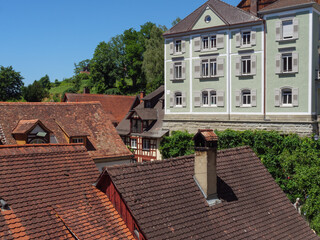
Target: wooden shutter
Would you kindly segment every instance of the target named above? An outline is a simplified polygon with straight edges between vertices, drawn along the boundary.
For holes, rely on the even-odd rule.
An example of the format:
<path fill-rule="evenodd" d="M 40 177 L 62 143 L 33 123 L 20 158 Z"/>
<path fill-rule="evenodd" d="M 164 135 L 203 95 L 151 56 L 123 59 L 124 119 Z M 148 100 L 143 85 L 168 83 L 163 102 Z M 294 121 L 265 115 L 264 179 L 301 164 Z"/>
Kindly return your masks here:
<path fill-rule="evenodd" d="M 281 64 L 281 57 L 282 55 L 281 54 L 277 54 L 276 57 L 276 74 L 281 74 L 282 73 Z"/>
<path fill-rule="evenodd" d="M 240 104 L 241 100 L 240 102 L 241 95 L 241 91 L 240 90 L 236 90 L 235 93 L 235 105 L 236 107 L 240 107 Z"/>
<path fill-rule="evenodd" d="M 299 20 L 296 18 L 294 18 L 293 21 L 293 38 L 296 39 L 299 37 Z"/>
<path fill-rule="evenodd" d="M 187 102 L 186 99 L 186 92 L 182 92 L 182 107 L 186 107 Z"/>
<path fill-rule="evenodd" d="M 172 91 L 170 94 L 170 98 L 169 96 L 170 100 L 170 108 L 173 108 L 175 103 L 174 102 L 174 94 Z"/>
<path fill-rule="evenodd" d="M 181 75 L 182 79 L 186 79 L 186 63 L 184 62 L 182 62 L 182 77 Z"/>
<path fill-rule="evenodd" d="M 199 51 L 201 50 L 201 37 L 199 36 L 200 37 L 195 37 L 193 41 L 194 41 L 194 51 L 198 52 Z"/>
<path fill-rule="evenodd" d="M 282 38 L 282 34 L 281 27 L 282 23 L 281 21 L 277 21 L 275 24 L 276 36 L 276 41 L 280 41 Z"/>
<path fill-rule="evenodd" d="M 175 79 L 174 76 L 174 64 L 172 61 L 170 64 L 170 71 L 169 69 L 170 73 L 170 80 L 174 80 Z"/>
<path fill-rule="evenodd" d="M 257 56 L 255 55 L 251 55 L 251 73 L 252 75 L 256 75 L 257 60 Z"/>
<path fill-rule="evenodd" d="M 216 36 L 217 44 L 218 45 L 216 45 L 218 49 L 223 48 L 224 48 L 224 34 L 217 34 Z"/>
<path fill-rule="evenodd" d="M 236 33 L 235 35 L 236 43 L 236 47 L 240 47 L 241 45 L 241 34 L 240 33 Z"/>
<path fill-rule="evenodd" d="M 220 107 L 224 107 L 224 91 L 219 91 L 215 92 L 217 93 L 217 106 Z"/>
<path fill-rule="evenodd" d="M 274 103 L 275 107 L 279 107 L 280 105 L 281 97 L 280 93 L 281 95 L 281 93 L 280 89 L 275 89 L 275 97 L 274 101 L 275 99 Z"/>
<path fill-rule="evenodd" d="M 241 58 L 240 56 L 236 56 L 235 59 L 235 75 L 237 76 L 241 76 Z"/>
<path fill-rule="evenodd" d="M 256 45 L 256 31 L 252 30 L 251 33 L 251 45 L 254 46 Z"/>
<path fill-rule="evenodd" d="M 257 105 L 257 90 L 251 90 L 251 105 L 252 107 L 256 107 Z"/>
<path fill-rule="evenodd" d="M 194 107 L 200 107 L 201 105 L 201 92 L 196 92 L 192 93 L 194 94 Z"/>
<path fill-rule="evenodd" d="M 197 79 L 201 78 L 201 61 L 200 59 L 196 59 L 195 61 L 194 59 L 194 78 L 199 78 Z"/>
<path fill-rule="evenodd" d="M 293 88 L 292 91 L 292 102 L 293 106 L 298 107 L 299 104 L 298 103 L 299 98 L 298 97 L 299 93 L 299 89 L 297 88 Z"/>
<path fill-rule="evenodd" d="M 181 47 L 182 53 L 185 53 L 185 47 L 186 49 L 185 45 L 185 43 L 186 45 L 185 40 L 181 40 Z"/>
<path fill-rule="evenodd" d="M 174 43 L 172 42 L 171 41 L 169 45 L 170 55 L 173 55 L 174 53 Z"/>
<path fill-rule="evenodd" d="M 299 73 L 299 54 L 297 52 L 293 52 L 295 53 L 292 53 L 292 62 L 293 60 L 292 65 L 292 71 L 297 73 L 298 71 Z"/>
<path fill-rule="evenodd" d="M 217 59 L 217 74 L 219 77 L 223 77 L 224 75 L 224 58 L 220 57 L 218 58 Z"/>

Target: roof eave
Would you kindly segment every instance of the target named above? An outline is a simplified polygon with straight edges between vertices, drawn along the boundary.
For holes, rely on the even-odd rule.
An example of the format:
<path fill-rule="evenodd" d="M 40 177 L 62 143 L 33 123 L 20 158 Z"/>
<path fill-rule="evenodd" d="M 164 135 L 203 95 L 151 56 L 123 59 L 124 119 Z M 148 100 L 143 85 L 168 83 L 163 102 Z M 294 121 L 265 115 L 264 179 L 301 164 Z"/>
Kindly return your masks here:
<path fill-rule="evenodd" d="M 304 3 L 302 4 L 295 5 L 293 6 L 289 6 L 273 9 L 267 10 L 269 9 L 265 10 L 262 10 L 258 12 L 259 14 L 264 15 L 277 12 L 290 10 L 297 9 L 305 8 L 309 7 L 313 7 L 316 3 Z"/>

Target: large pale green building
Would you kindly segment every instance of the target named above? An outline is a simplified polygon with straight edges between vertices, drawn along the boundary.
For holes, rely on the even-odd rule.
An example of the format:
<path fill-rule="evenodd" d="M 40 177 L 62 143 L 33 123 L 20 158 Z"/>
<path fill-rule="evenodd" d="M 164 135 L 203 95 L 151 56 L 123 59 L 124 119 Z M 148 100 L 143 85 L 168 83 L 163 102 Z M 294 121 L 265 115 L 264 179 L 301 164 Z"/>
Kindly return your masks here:
<path fill-rule="evenodd" d="M 192 132 L 200 128 L 212 128 L 222 130 L 228 128 L 243 130 L 248 129 L 257 129 L 278 130 L 285 133 L 293 132 L 303 135 L 319 134 L 318 117 L 320 110 L 319 62 L 320 42 L 320 5 L 314 0 L 272 0 L 262 6 L 261 0 L 243 0 L 238 6 L 247 4 L 247 9 L 232 6 L 219 0 L 209 0 L 164 34 L 165 40 L 165 113 L 164 126 L 174 130 L 186 129 Z"/>

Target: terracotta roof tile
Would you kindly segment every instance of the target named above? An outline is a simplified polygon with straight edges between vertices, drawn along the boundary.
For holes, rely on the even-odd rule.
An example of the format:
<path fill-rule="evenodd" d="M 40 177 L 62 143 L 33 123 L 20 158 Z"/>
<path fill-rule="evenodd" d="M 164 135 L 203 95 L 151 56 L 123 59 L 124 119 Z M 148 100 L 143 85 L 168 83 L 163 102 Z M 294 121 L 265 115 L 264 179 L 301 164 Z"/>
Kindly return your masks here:
<path fill-rule="evenodd" d="M 0 239 L 74 239 L 74 234 L 81 239 L 134 239 L 106 195 L 102 193 L 92 185 L 99 175 L 98 170 L 84 147 L 80 144 L 66 145 L 44 145 L 6 146 L 0 146 L 0 197 L 6 200 L 12 210 L 0 210 Z"/>
<path fill-rule="evenodd" d="M 194 172 L 194 155 L 164 161 L 108 167 L 105 174 L 109 174 L 112 180 L 137 221 L 140 228 L 148 239 L 289 239 L 320 239 L 310 229 L 305 221 L 295 210 L 290 202 L 252 150 L 248 146 L 226 150 L 218 151 L 217 167 L 218 181 L 218 195 L 222 202 L 213 206 L 209 207 L 204 197 L 193 178 Z"/>
<path fill-rule="evenodd" d="M 89 153 L 94 159 L 103 158 L 127 157 L 130 158 L 132 154 L 123 143 L 114 127 L 103 110 L 99 102 L 84 102 L 82 103 L 0 103 L 0 122 L 6 140 L 6 144 L 17 144 L 11 131 L 22 121 L 27 121 L 38 119 L 44 126 L 52 131 L 58 143 L 67 143 L 64 131 L 70 136 L 81 136 L 88 135 L 90 149 Z"/>
<path fill-rule="evenodd" d="M 29 120 L 20 120 L 15 128 L 13 129 L 12 134 L 24 134 L 31 130 L 33 128 L 38 124 L 42 124 L 40 120 L 38 119 L 33 119 Z M 51 133 L 52 133 L 52 131 L 46 128 L 47 131 Z"/>
<path fill-rule="evenodd" d="M 104 111 L 108 114 L 111 121 L 117 123 L 121 122 L 124 118 L 136 99 L 136 96 L 127 96 L 115 95 L 93 94 L 80 94 L 66 93 L 64 102 L 65 101 L 70 102 L 87 102 L 96 101 L 100 102 Z"/>
<path fill-rule="evenodd" d="M 289 7 L 295 6 L 299 7 L 299 5 L 311 3 L 309 4 L 313 4 L 317 2 L 313 0 L 279 0 L 267 6 L 260 11 L 262 12 L 272 10 L 274 10 Z"/>

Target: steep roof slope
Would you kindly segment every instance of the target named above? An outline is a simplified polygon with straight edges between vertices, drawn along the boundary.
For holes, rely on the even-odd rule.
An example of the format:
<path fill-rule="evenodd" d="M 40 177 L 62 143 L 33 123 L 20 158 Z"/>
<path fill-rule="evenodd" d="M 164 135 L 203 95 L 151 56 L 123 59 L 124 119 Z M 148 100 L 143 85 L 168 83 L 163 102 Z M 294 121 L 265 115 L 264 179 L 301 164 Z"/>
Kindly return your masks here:
<path fill-rule="evenodd" d="M 7 144 L 17 144 L 12 134 L 13 129 L 17 126 L 20 120 L 28 120 L 37 119 L 41 121 L 44 125 L 46 127 L 52 131 L 56 138 L 58 143 L 68 143 L 64 135 L 73 136 L 77 134 L 79 136 L 83 136 L 88 135 L 88 140 L 92 146 L 89 152 L 90 156 L 95 159 L 100 158 L 104 158 L 126 156 L 131 156 L 131 153 L 123 143 L 114 127 L 103 110 L 99 102 L 89 102 L 85 103 L 0 103 L 0 122 Z"/>
<path fill-rule="evenodd" d="M 8 203 L 10 210 L 0 210 L 0 239 L 116 239 L 134 239 L 119 215 L 113 207 L 107 196 L 103 194 L 92 185 L 99 175 L 98 170 L 89 156 L 84 146 L 77 144 L 71 145 L 52 145 L 0 146 L 0 199 L 2 198 Z"/>
<path fill-rule="evenodd" d="M 269 5 L 261 10 L 261 12 L 272 10 L 280 9 L 283 8 L 296 6 L 299 7 L 300 5 L 307 4 L 313 4 L 317 2 L 318 1 L 312 0 L 277 0 L 277 1 Z"/>
<path fill-rule="evenodd" d="M 248 146 L 226 150 L 218 151 L 217 165 L 218 183 L 218 196 L 223 202 L 210 207 L 193 178 L 194 172 L 194 155 L 170 160 L 122 166 L 108 167 L 105 172 L 111 179 L 129 207 L 141 230 L 147 239 L 289 239 L 319 239 L 310 229 L 304 219 L 299 215 L 290 202 L 252 150 Z"/>
<path fill-rule="evenodd" d="M 79 94 L 67 93 L 66 92 L 64 101 L 71 102 L 88 102 L 97 101 L 101 103 L 103 109 L 107 114 L 112 115 L 108 118 L 113 122 L 119 123 L 125 116 L 134 102 L 136 98 L 136 96 L 127 96 L 115 95 L 93 94 Z"/>
<path fill-rule="evenodd" d="M 209 0 L 177 24 L 168 31 L 164 33 L 164 36 L 167 35 L 190 31 L 194 25 L 206 8 L 208 6 L 224 21 L 226 25 L 231 25 L 249 22 L 258 21 L 262 20 L 255 16 L 250 13 L 219 0 Z"/>

